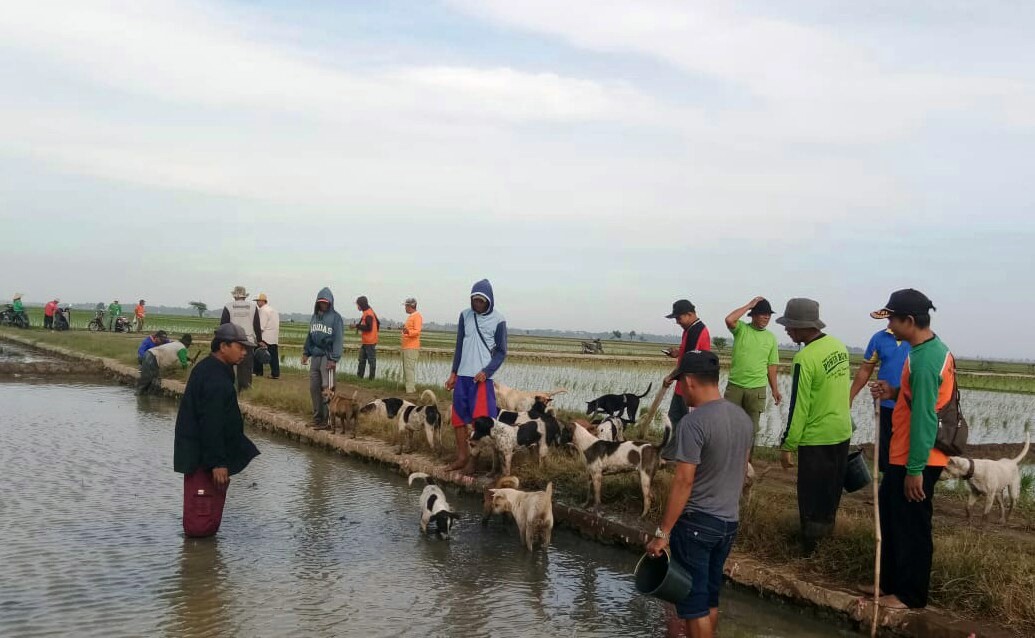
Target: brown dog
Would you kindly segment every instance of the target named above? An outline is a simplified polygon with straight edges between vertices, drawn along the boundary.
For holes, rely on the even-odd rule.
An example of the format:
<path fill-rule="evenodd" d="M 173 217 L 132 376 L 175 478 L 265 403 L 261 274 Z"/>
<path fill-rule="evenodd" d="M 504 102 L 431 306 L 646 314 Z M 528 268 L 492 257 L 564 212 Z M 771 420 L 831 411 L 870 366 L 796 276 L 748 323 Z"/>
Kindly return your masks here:
<path fill-rule="evenodd" d="M 356 400 L 359 391 L 354 392 L 351 398 L 336 393 L 334 388 L 327 388 L 322 391 L 324 402 L 327 406 L 330 419 L 329 425 L 331 433 L 337 433 L 337 425 L 340 421 L 342 435 L 346 430 L 346 426 L 350 426 L 352 438 L 355 438 L 360 408 Z"/>

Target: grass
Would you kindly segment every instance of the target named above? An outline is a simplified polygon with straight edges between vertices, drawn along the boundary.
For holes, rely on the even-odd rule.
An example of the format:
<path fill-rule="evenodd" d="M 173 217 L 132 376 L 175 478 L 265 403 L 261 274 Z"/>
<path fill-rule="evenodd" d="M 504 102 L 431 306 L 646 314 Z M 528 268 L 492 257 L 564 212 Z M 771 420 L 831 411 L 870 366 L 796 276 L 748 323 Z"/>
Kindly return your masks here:
<path fill-rule="evenodd" d="M 936 523 L 936 547 L 932 578 L 932 604 L 972 618 L 993 619 L 1031 636 L 1035 631 L 1035 537 L 1000 533 L 996 524 L 982 530 L 938 519 Z M 808 579 L 849 587 L 871 579 L 874 541 L 871 515 L 859 498 L 844 498 L 834 537 L 821 543 L 815 554 L 805 559 L 798 552 L 798 521 L 793 485 L 770 478 L 759 482 L 752 500 L 743 506 L 736 550 Z M 588 495 L 587 477 L 579 459 L 562 451 L 548 456 L 541 467 L 525 453 L 514 458 L 514 472 L 528 489 L 541 488 L 552 481 L 560 500 L 581 505 Z M 139 335 L 96 333 L 53 333 L 10 331 L 14 333 L 51 344 L 135 365 Z M 311 409 L 306 371 L 286 368 L 279 382 L 259 379 L 244 396 L 247 401 L 308 418 Z M 629 473 L 605 477 L 601 495 L 606 513 L 634 521 L 643 506 L 637 475 Z M 343 383 L 358 389 L 364 397 L 400 392 L 400 384 L 393 380 L 358 380 L 350 374 L 342 377 Z M 1035 529 L 1035 477 L 1029 475 L 1022 478 L 1025 495 L 1014 514 L 1030 530 Z M 661 468 L 653 485 L 653 503 L 647 520 L 659 520 L 671 480 L 671 468 Z M 359 434 L 399 443 L 395 423 L 364 419 Z M 968 492 L 965 484 L 940 484 L 938 509 L 957 508 Z M 456 450 L 452 433 L 445 427 L 440 458 L 451 458 Z M 757 448 L 755 463 L 774 462 L 778 452 L 773 448 Z M 167 378 L 186 378 L 185 370 L 166 373 Z M 417 437 L 418 449 L 426 449 L 426 443 Z M 561 412 L 562 420 L 577 416 Z"/>

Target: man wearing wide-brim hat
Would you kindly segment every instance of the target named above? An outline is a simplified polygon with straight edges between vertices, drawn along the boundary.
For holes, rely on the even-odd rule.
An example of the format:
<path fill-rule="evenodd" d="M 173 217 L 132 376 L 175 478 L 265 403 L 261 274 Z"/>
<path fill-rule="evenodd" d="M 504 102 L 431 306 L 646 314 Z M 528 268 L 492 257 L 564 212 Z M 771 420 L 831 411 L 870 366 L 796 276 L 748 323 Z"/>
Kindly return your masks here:
<path fill-rule="evenodd" d="M 788 301 L 783 315 L 776 322 L 784 326 L 789 337 L 802 347 L 792 360 L 792 386 L 787 425 L 781 440 L 781 463 L 786 470 L 793 466 L 792 453 L 798 452 L 797 494 L 803 547 L 807 554 L 814 550 L 819 540 L 832 534 L 842 492 L 847 465 L 848 449 L 852 431 L 849 400 L 850 382 L 849 358 L 846 345 L 821 331 L 826 326 L 820 319 L 818 302 L 805 298 L 793 298 Z"/>
<path fill-rule="evenodd" d="M 233 301 L 225 305 L 222 315 L 220 324 L 232 323 L 240 327 L 245 332 L 251 344 L 258 344 L 262 339 L 262 332 L 258 308 L 254 302 L 247 301 L 248 293 L 244 286 L 237 285 L 232 291 Z M 250 349 L 241 363 L 235 366 L 236 379 L 238 391 L 246 389 L 251 386 L 254 364 L 254 352 Z"/>
<path fill-rule="evenodd" d="M 752 420 L 756 438 L 759 429 L 760 417 L 767 405 L 767 384 L 771 389 L 774 401 L 778 406 L 782 399 L 777 380 L 779 357 L 778 345 L 775 335 L 766 329 L 773 313 L 770 302 L 759 295 L 746 304 L 730 312 L 724 320 L 733 337 L 730 373 L 724 398 L 744 409 Z M 739 321 L 746 314 L 751 318 L 750 322 Z"/>

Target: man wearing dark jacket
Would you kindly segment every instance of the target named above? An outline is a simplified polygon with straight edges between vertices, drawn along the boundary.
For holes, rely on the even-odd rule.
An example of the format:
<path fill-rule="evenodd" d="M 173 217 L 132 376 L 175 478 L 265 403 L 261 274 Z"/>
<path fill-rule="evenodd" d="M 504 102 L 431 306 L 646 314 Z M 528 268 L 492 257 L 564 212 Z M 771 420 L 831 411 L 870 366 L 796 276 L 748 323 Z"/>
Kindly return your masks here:
<path fill-rule="evenodd" d="M 255 346 L 240 327 L 233 324 L 224 324 L 217 329 L 211 345 L 211 355 L 199 363 L 188 379 L 180 405 L 175 426 L 173 470 L 184 475 L 184 500 L 183 521 L 184 533 L 190 537 L 213 536 L 219 529 L 230 476 L 241 472 L 259 452 L 253 443 L 243 433 L 243 421 L 234 386 L 233 366 L 240 364 L 249 348 Z"/>
<path fill-rule="evenodd" d="M 310 365 L 310 391 L 313 410 L 313 428 L 320 430 L 327 429 L 327 409 L 322 396 L 322 390 L 335 387 L 336 366 L 342 354 L 344 325 L 342 317 L 334 310 L 334 298 L 330 289 L 326 287 L 319 292 L 310 322 L 309 332 L 303 346 L 302 365 Z"/>

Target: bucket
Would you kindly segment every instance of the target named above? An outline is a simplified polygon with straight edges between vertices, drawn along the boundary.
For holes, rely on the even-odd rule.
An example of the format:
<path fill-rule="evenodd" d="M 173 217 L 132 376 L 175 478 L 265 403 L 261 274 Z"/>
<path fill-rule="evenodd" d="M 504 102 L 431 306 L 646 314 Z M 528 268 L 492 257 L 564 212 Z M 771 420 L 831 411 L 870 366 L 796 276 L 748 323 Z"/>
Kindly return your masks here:
<path fill-rule="evenodd" d="M 850 453 L 848 457 L 847 468 L 844 481 L 844 489 L 848 494 L 859 490 L 870 484 L 872 480 L 871 474 L 862 449 L 860 448 Z"/>
<path fill-rule="evenodd" d="M 692 578 L 682 567 L 672 560 L 670 552 L 666 551 L 656 558 L 645 553 L 637 564 L 634 574 L 636 591 L 673 603 L 681 602 L 690 594 L 692 585 Z"/>

